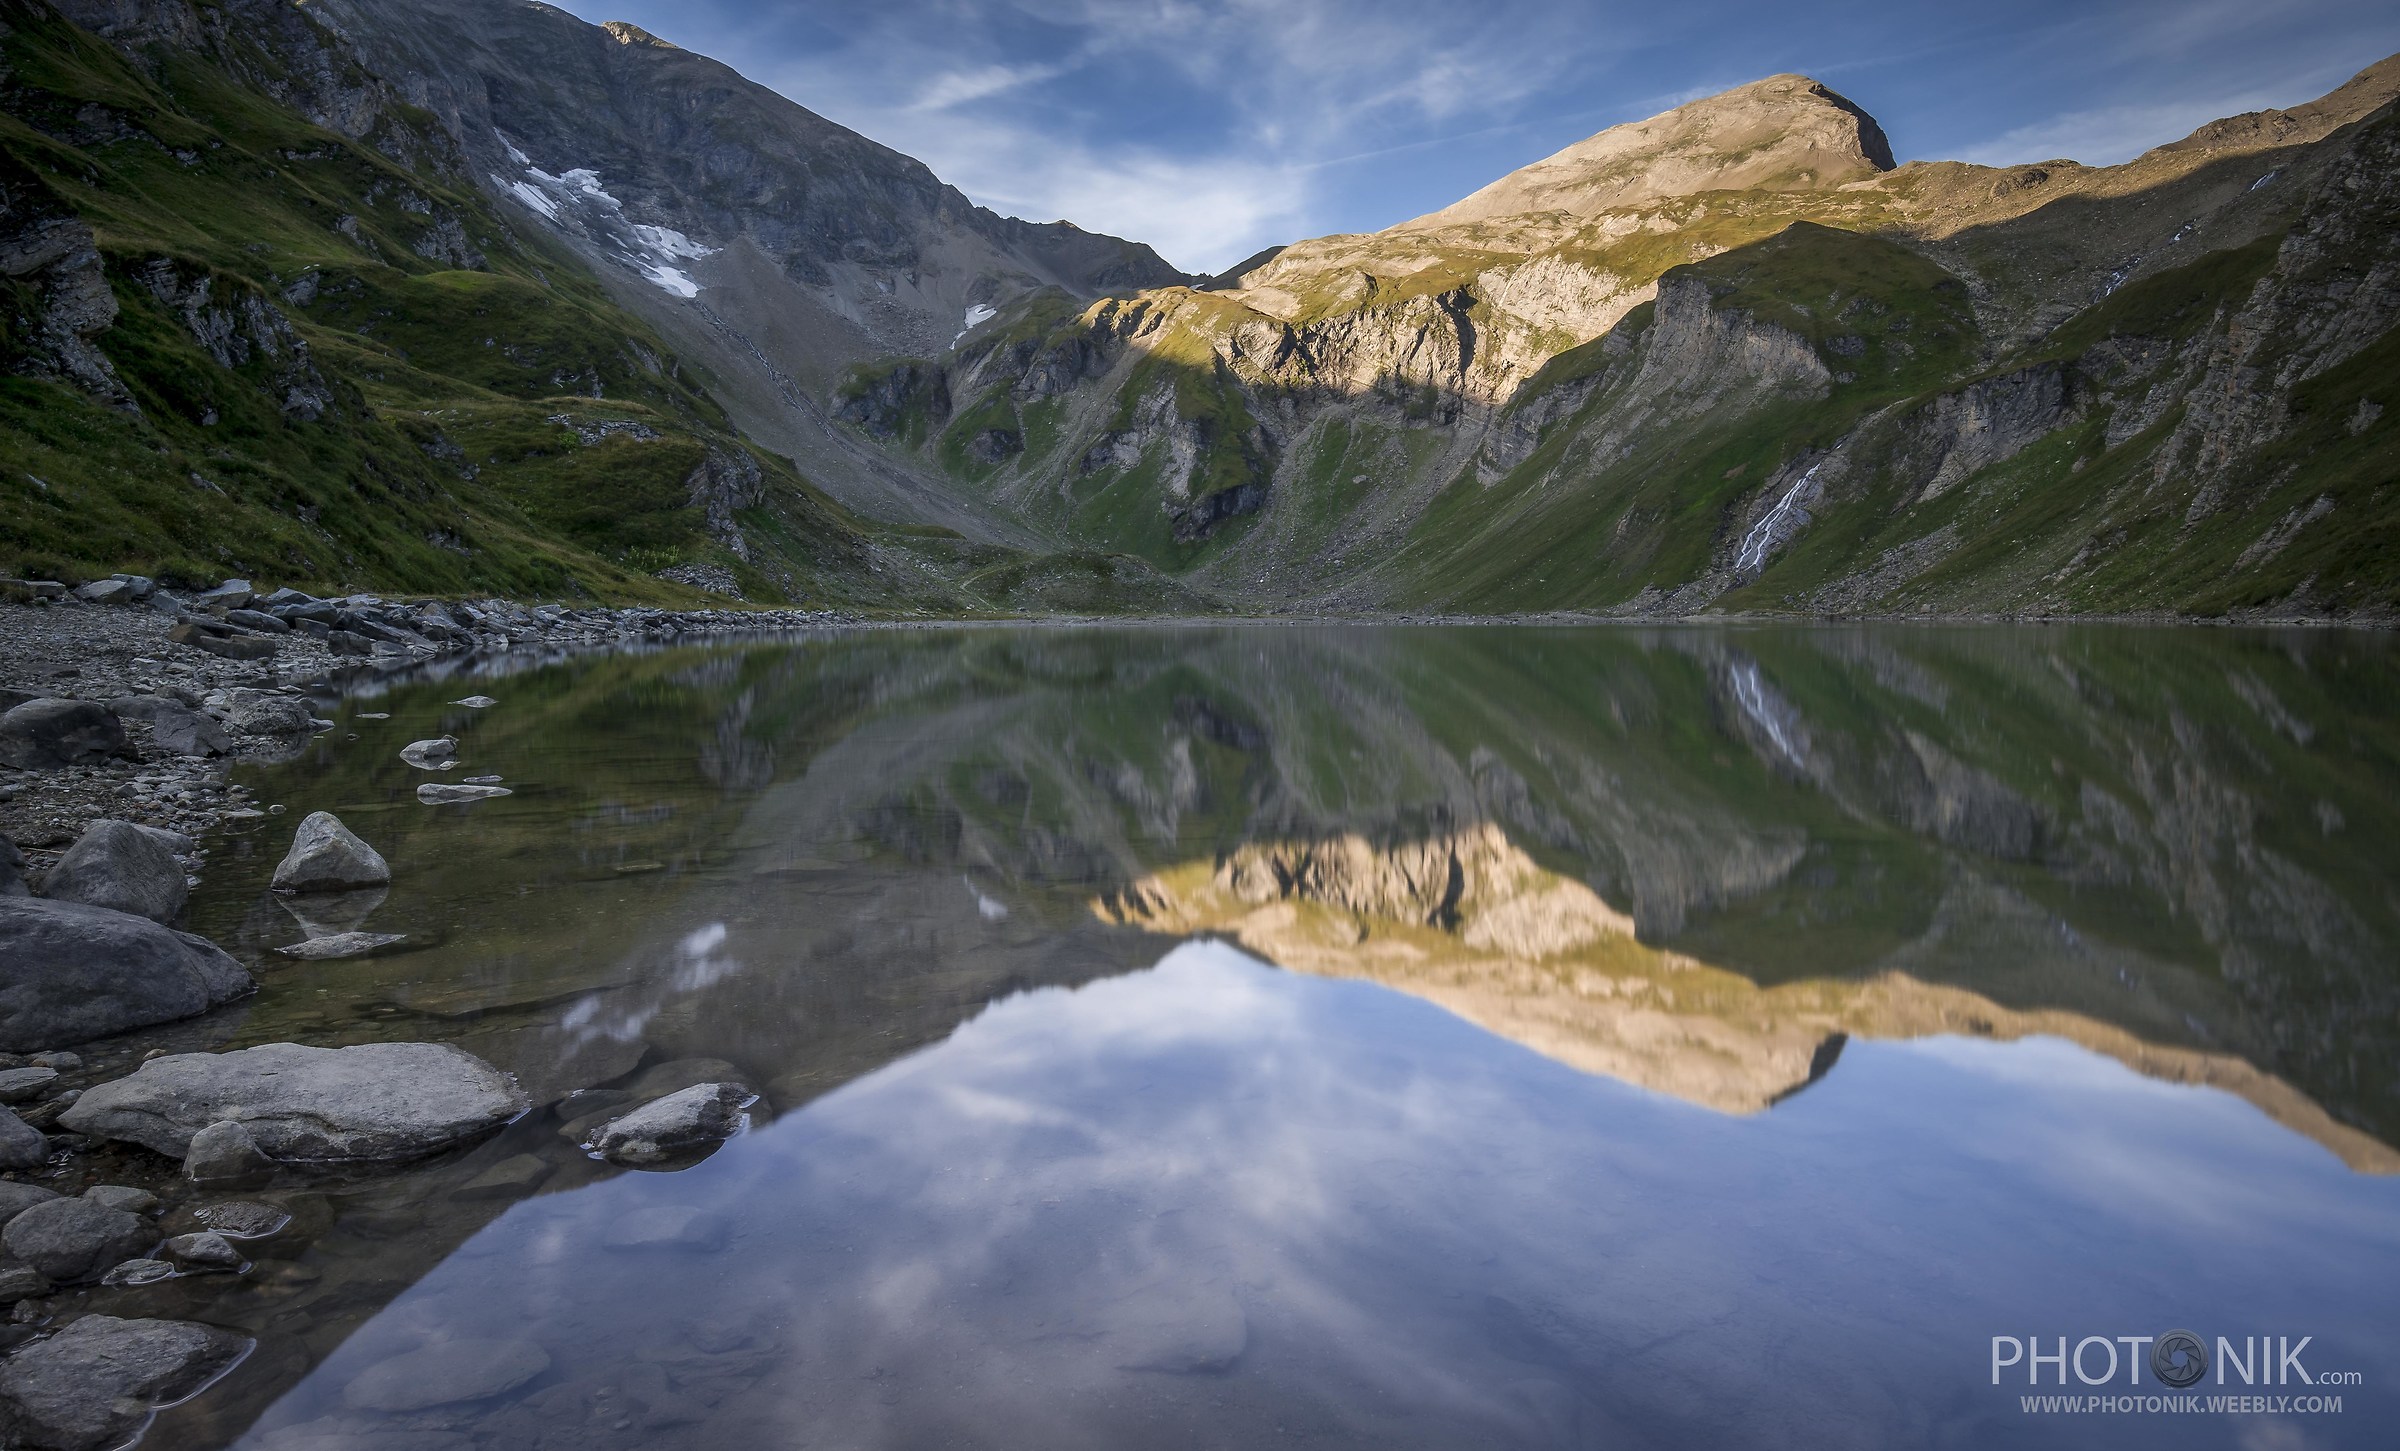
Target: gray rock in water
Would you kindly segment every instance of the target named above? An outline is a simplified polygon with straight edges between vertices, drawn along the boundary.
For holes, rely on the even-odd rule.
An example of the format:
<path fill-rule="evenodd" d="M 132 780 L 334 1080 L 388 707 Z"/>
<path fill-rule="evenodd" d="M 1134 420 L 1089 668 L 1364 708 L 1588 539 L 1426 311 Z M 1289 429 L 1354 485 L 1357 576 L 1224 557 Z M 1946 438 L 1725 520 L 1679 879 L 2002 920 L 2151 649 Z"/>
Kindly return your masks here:
<path fill-rule="evenodd" d="M 0 1227 L 32 1205 L 60 1197 L 55 1192 L 33 1185 L 10 1181 L 0 1180 Z"/>
<path fill-rule="evenodd" d="M 420 769 L 436 771 L 452 769 L 458 764 L 457 757 L 458 742 L 454 737 L 444 737 L 413 742 L 400 751 L 400 757 L 405 763 Z"/>
<path fill-rule="evenodd" d="M 147 1285 L 171 1278 L 176 1274 L 177 1267 L 169 1261 L 145 1257 L 124 1260 L 101 1274 L 100 1283 L 104 1286 L 114 1287 Z"/>
<path fill-rule="evenodd" d="M 274 874 L 272 885 L 278 890 L 308 892 L 351 890 L 388 885 L 392 872 L 382 856 L 346 828 L 333 814 L 321 811 L 313 813 L 300 824 L 292 848 Z"/>
<path fill-rule="evenodd" d="M 276 1163 L 262 1150 L 246 1126 L 230 1119 L 208 1124 L 194 1134 L 184 1156 L 184 1174 L 196 1183 L 225 1185 L 247 1183 L 264 1177 L 272 1172 Z"/>
<path fill-rule="evenodd" d="M 406 940 L 406 934 L 389 934 L 350 932 L 312 939 L 274 949 L 279 954 L 302 960 L 314 961 L 343 959 L 367 955 Z"/>
<path fill-rule="evenodd" d="M 237 1271 L 245 1267 L 246 1261 L 238 1248 L 222 1234 L 214 1231 L 200 1231 L 176 1236 L 167 1241 L 167 1252 L 177 1264 L 191 1269 Z"/>
<path fill-rule="evenodd" d="M 122 752 L 128 742 L 120 719 L 98 704 L 86 701 L 46 698 L 24 702 L 0 716 L 0 764 L 20 769 L 49 770 L 104 759 Z"/>
<path fill-rule="evenodd" d="M 33 1205 L 15 1216 L 0 1231 L 0 1243 L 13 1258 L 28 1264 L 56 1283 L 71 1283 L 94 1279 L 120 1261 L 139 1255 L 158 1241 L 158 1231 L 142 1217 L 84 1199 L 57 1198 Z"/>
<path fill-rule="evenodd" d="M 12 840 L 0 835 L 0 897 L 22 897 L 31 895 L 31 889 L 24 876 L 26 864 L 20 851 Z"/>
<path fill-rule="evenodd" d="M 713 1252 L 724 1247 L 730 1236 L 730 1226 L 723 1216 L 710 1211 L 687 1206 L 654 1206 L 629 1212 L 612 1223 L 602 1240 L 605 1248 L 623 1251 L 671 1250 Z"/>
<path fill-rule="evenodd" d="M 493 697 L 477 694 L 450 703 L 473 709 L 486 709 L 499 703 Z"/>
<path fill-rule="evenodd" d="M 214 1231 L 234 1240 L 265 1238 L 279 1232 L 291 1221 L 291 1215 L 275 1206 L 246 1200 L 233 1200 L 206 1205 L 195 1211 L 195 1217 Z"/>
<path fill-rule="evenodd" d="M 170 849 L 129 822 L 106 820 L 94 822 L 49 871 L 43 882 L 42 895 L 50 900 L 75 902 L 131 913 L 165 923 L 180 915 L 188 896 L 188 884 L 183 869 Z"/>
<path fill-rule="evenodd" d="M 253 982 L 241 965 L 199 936 L 174 932 L 142 916 L 77 903 L 0 897 L 0 1043 L 0 1051 L 22 1052 L 87 1041 L 140 1027 L 195 1016 L 252 990 Z"/>
<path fill-rule="evenodd" d="M 455 1191 L 452 1197 L 464 1200 L 515 1198 L 530 1192 L 551 1175 L 554 1168 L 546 1161 L 532 1154 L 518 1154 L 497 1163 Z"/>
<path fill-rule="evenodd" d="M 343 1389 L 343 1402 L 353 1408 L 388 1413 L 409 1412 L 488 1399 L 518 1387 L 549 1369 L 550 1357 L 540 1346 L 524 1341 L 463 1339 L 447 1341 L 393 1357 L 363 1371 Z"/>
<path fill-rule="evenodd" d="M 41 1131 L 26 1123 L 11 1110 L 0 1108 L 0 1170 L 21 1170 L 39 1167 L 47 1161 L 49 1151 L 47 1140 Z"/>
<path fill-rule="evenodd" d="M 161 1209 L 161 1199 L 152 1192 L 131 1186 L 99 1185 L 86 1189 L 81 1197 L 104 1206 L 140 1215 L 153 1215 Z"/>
<path fill-rule="evenodd" d="M 19 1301 L 44 1296 L 50 1293 L 53 1287 L 47 1279 L 28 1265 L 0 1266 L 0 1304 L 13 1304 Z"/>
<path fill-rule="evenodd" d="M 755 1097 L 749 1089 L 742 1084 L 718 1082 L 695 1085 L 654 1101 L 605 1123 L 589 1140 L 588 1147 L 617 1164 L 639 1166 L 660 1163 L 722 1141 L 741 1127 L 743 1106 Z"/>
<path fill-rule="evenodd" d="M 213 1327 L 182 1322 L 92 1315 L 75 1321 L 53 1337 L 17 1348 L 0 1366 L 0 1428 L 17 1444 L 49 1451 L 100 1451 L 129 1444 L 147 1425 L 156 1408 L 189 1398 L 238 1360 L 252 1343 L 246 1337 Z"/>
<path fill-rule="evenodd" d="M 18 1104 L 37 1097 L 57 1081 L 59 1076 L 56 1070 L 42 1067 L 29 1066 L 24 1068 L 0 1070 L 0 1104 Z"/>
<path fill-rule="evenodd" d="M 279 1043 L 229 1053 L 172 1055 L 147 1061 L 133 1075 L 91 1088 L 60 1117 L 61 1125 L 76 1132 L 139 1143 L 172 1157 L 184 1158 L 200 1131 L 225 1120 L 240 1124 L 266 1155 L 283 1164 L 402 1160 L 432 1153 L 487 1133 L 526 1110 L 527 1100 L 510 1079 L 486 1062 L 446 1044 L 378 1043 L 334 1049 Z"/>
<path fill-rule="evenodd" d="M 80 1055 L 65 1051 L 45 1051 L 30 1055 L 26 1061 L 29 1066 L 46 1067 L 62 1073 L 78 1071 L 83 1065 Z"/>
<path fill-rule="evenodd" d="M 234 732 L 245 735 L 278 737 L 305 736 L 314 731 L 313 718 L 304 699 L 249 689 L 238 689 L 230 692 L 227 713 L 228 724 Z M 272 641 L 264 643 L 272 648 Z"/>
<path fill-rule="evenodd" d="M 476 801 L 513 794 L 508 788 L 492 786 L 438 783 L 424 783 L 416 789 L 417 800 L 425 804 L 450 804 Z"/>

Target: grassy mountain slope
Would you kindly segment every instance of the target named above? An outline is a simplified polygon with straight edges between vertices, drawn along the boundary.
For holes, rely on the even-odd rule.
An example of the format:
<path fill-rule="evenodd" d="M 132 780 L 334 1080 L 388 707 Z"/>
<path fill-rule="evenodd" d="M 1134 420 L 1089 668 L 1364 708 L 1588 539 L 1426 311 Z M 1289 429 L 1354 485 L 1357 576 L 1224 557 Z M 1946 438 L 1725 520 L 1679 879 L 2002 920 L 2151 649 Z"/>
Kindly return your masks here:
<path fill-rule="evenodd" d="M 512 229 L 443 158 L 443 140 L 426 119 L 397 111 L 377 134 L 352 140 L 315 126 L 197 53 L 159 50 L 145 68 L 28 0 L 4 0 L 0 41 L 0 252 L 7 296 L 0 312 L 0 566 L 71 578 L 123 567 L 192 581 L 238 574 L 322 586 L 683 599 L 694 592 L 653 577 L 677 563 L 726 567 L 751 598 L 870 600 L 915 593 L 947 602 L 948 588 L 898 538 L 873 535 L 780 462 L 742 443 L 696 377 L 554 245 Z M 243 69 L 272 79 L 277 62 L 255 50 Z"/>
<path fill-rule="evenodd" d="M 1881 612 L 2386 611 L 2396 603 L 2390 550 L 2395 324 L 2388 288 L 2398 62 L 2386 62 L 2314 105 L 2229 119 L 2120 167 L 1892 165 L 1871 120 L 1814 82 L 1780 77 L 1594 138 L 1440 213 L 1373 236 L 1327 237 L 1276 251 L 1214 290 L 1165 289 L 1091 305 L 1021 304 L 936 357 L 853 371 L 841 415 L 977 496 L 1087 547 L 1131 552 L 1199 586 L 1255 606 L 1686 612 L 1707 607 Z"/>

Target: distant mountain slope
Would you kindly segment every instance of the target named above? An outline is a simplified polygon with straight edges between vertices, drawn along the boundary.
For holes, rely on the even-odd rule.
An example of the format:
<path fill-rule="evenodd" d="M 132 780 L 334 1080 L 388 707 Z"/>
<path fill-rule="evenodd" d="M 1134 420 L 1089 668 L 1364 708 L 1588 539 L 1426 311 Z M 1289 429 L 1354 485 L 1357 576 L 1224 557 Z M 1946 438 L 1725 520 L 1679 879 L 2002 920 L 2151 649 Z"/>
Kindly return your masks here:
<path fill-rule="evenodd" d="M 466 179 L 583 258 L 614 299 L 705 370 L 709 389 L 749 439 L 789 458 L 846 503 L 871 512 L 1029 544 L 1035 536 L 862 451 L 826 427 L 814 400 L 844 367 L 874 357 L 935 351 L 992 308 L 1044 287 L 1087 298 L 1189 281 L 1146 246 L 1056 223 L 1037 225 L 980 209 L 918 162 L 820 117 L 713 60 L 684 51 L 626 23 L 597 26 L 532 0 L 285 0 L 58 0 L 70 18 L 131 49 L 167 47 L 255 54 L 255 76 L 318 124 L 357 140 L 391 129 L 394 114 L 412 114 L 445 139 Z"/>
<path fill-rule="evenodd" d="M 1059 293 L 1021 303 L 939 356 L 848 377 L 836 407 L 863 434 L 1068 539 L 1134 552 L 1200 586 L 1260 608 L 1608 609 L 1680 613 L 1714 606 L 1889 611 L 2388 611 L 2400 595 L 2400 557 L 2393 553 L 2396 367 L 2393 113 L 2400 62 L 2386 61 L 2316 104 L 2224 120 L 2122 166 L 1894 166 L 1879 127 L 1853 104 L 1804 77 L 1775 77 L 1579 143 L 1443 210 L 1375 235 L 1326 237 L 1263 254 L 1237 276 L 1082 307 Z"/>
<path fill-rule="evenodd" d="M 738 435 L 691 365 L 593 282 L 566 248 L 495 215 L 448 135 L 353 66 L 294 71 L 274 27 L 312 28 L 288 6 L 208 7 L 213 39 L 190 8 L 117 6 L 184 23 L 132 59 L 30 0 L 0 0 L 0 566 L 72 578 L 123 567 L 200 582 L 237 574 L 290 583 L 393 589 L 692 598 L 695 591 L 654 578 L 678 564 L 727 570 L 750 598 L 878 602 L 911 596 L 949 602 L 943 563 L 920 558 L 919 541 L 874 533 Z M 346 110 L 352 135 L 315 127 L 277 96 Z"/>

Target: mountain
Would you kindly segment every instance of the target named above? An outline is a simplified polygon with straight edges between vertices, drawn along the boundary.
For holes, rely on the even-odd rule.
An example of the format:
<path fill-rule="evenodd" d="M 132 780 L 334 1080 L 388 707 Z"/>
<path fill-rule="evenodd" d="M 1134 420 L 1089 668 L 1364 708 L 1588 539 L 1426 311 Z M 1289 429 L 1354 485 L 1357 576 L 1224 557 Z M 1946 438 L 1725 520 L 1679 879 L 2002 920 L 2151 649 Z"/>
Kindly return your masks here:
<path fill-rule="evenodd" d="M 1439 211 L 1375 234 L 1326 237 L 1270 251 L 1211 282 L 1081 305 L 1058 294 L 1029 298 L 942 353 L 848 379 L 835 401 L 854 428 L 1073 545 L 1124 551 L 1246 608 L 1615 611 L 2387 613 L 2400 589 L 2389 547 L 2400 446 L 2383 410 L 2395 383 L 2395 60 L 2308 106 L 2225 119 L 2122 166 L 1894 164 L 1881 128 L 1855 104 L 1804 76 L 1779 76 L 1591 137 Z"/>
<path fill-rule="evenodd" d="M 695 581 L 750 597 L 957 610 L 991 602 L 967 577 L 1078 607 L 1187 598 L 1137 564 L 1086 573 L 1029 568 L 1028 534 L 956 504 L 824 421 L 812 395 L 851 362 L 948 340 L 968 315 L 1018 299 L 1180 279 L 1147 248 L 1060 225 L 1036 226 L 976 208 L 921 166 L 630 27 L 590 27 L 544 5 L 428 0 L 360 6 L 280 0 L 0 0 L 0 569 L 74 579 L 126 568 L 198 582 L 242 573 L 309 586 L 691 599 Z"/>

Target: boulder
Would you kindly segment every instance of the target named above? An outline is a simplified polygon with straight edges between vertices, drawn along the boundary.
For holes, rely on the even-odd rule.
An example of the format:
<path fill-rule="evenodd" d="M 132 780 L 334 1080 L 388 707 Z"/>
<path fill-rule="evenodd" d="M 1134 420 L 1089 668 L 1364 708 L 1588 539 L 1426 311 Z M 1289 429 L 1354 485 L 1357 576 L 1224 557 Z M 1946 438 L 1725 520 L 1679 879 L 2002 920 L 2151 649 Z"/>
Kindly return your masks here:
<path fill-rule="evenodd" d="M 103 579 L 77 587 L 73 592 L 76 598 L 92 604 L 131 604 L 139 599 L 133 588 L 127 581 L 116 579 Z"/>
<path fill-rule="evenodd" d="M 103 707 L 90 701 L 43 698 L 22 703 L 0 716 L 0 764 L 20 769 L 52 769 L 105 759 L 126 749 L 126 735 L 120 719 Z"/>
<path fill-rule="evenodd" d="M 53 901 L 77 902 L 142 916 L 158 922 L 170 922 L 182 912 L 189 892 L 184 870 L 168 848 L 129 822 L 104 820 L 91 825 L 50 870 L 43 882 L 42 896 Z"/>
<path fill-rule="evenodd" d="M 746 1086 L 737 1083 L 718 1082 L 695 1085 L 663 1097 L 605 1123 L 588 1141 L 588 1147 L 616 1164 L 642 1166 L 665 1162 L 722 1141 L 740 1129 L 743 1107 L 755 1097 Z"/>
<path fill-rule="evenodd" d="M 33 1205 L 61 1197 L 53 1191 L 29 1184 L 14 1181 L 0 1180 L 0 1226 Z"/>
<path fill-rule="evenodd" d="M 273 950 L 282 955 L 308 961 L 337 960 L 367 955 L 406 940 L 406 934 L 350 932 L 315 938 Z"/>
<path fill-rule="evenodd" d="M 28 1124 L 10 1109 L 0 1108 L 0 1170 L 23 1170 L 36 1168 L 46 1163 L 49 1151 L 46 1137 L 40 1130 Z"/>
<path fill-rule="evenodd" d="M 41 1297 L 50 1293 L 53 1287 L 47 1279 L 29 1266 L 0 1266 L 0 1305 L 12 1305 L 23 1300 Z"/>
<path fill-rule="evenodd" d="M 0 1427 L 14 1443 L 44 1451 L 99 1451 L 132 1443 L 157 1409 L 194 1395 L 239 1359 L 252 1343 L 246 1337 L 210 1326 L 174 1321 L 89 1315 L 77 1320 L 52 1337 L 19 1347 L 0 1363 Z"/>
<path fill-rule="evenodd" d="M 194 1134 L 184 1156 L 184 1173 L 197 1184 L 236 1184 L 261 1178 L 273 1172 L 275 1162 L 265 1154 L 244 1124 L 229 1119 L 209 1124 Z"/>
<path fill-rule="evenodd" d="M 341 1393 L 344 1403 L 356 1409 L 397 1414 L 489 1399 L 525 1383 L 550 1368 L 550 1356 L 539 1346 L 525 1341 L 462 1339 L 445 1341 L 387 1359 L 359 1374 Z"/>
<path fill-rule="evenodd" d="M 59 1075 L 56 1070 L 44 1067 L 28 1066 L 23 1068 L 0 1070 L 0 1104 L 19 1104 L 38 1097 L 58 1081 Z"/>
<path fill-rule="evenodd" d="M 179 755 L 215 755 L 229 751 L 232 743 L 220 723 L 177 700 L 152 693 L 115 698 L 106 707 L 122 719 L 150 721 L 153 742 L 162 750 Z"/>
<path fill-rule="evenodd" d="M 216 587 L 199 593 L 193 602 L 205 608 L 231 610 L 247 608 L 257 596 L 249 580 L 228 579 Z"/>
<path fill-rule="evenodd" d="M 305 818 L 297 831 L 292 848 L 273 874 L 272 885 L 277 890 L 299 892 L 347 891 L 388 885 L 392 872 L 381 855 L 348 830 L 333 814 L 320 811 Z"/>
<path fill-rule="evenodd" d="M 86 1199 L 62 1197 L 35 1204 L 13 1217 L 0 1231 L 0 1243 L 13 1258 L 29 1265 L 56 1283 L 91 1281 L 122 1260 L 139 1255 L 158 1241 L 158 1231 L 143 1217 Z"/>
<path fill-rule="evenodd" d="M 113 1185 L 99 1185 L 86 1189 L 81 1197 L 108 1207 L 142 1215 L 156 1214 L 163 1204 L 156 1194 L 136 1187 Z"/>
<path fill-rule="evenodd" d="M 232 730 L 238 734 L 258 736 L 284 736 L 307 735 L 313 731 L 313 718 L 304 699 L 296 697 L 250 689 L 236 689 L 228 697 L 227 721 Z"/>
<path fill-rule="evenodd" d="M 232 741 L 222 725 L 210 716 L 178 704 L 152 717 L 153 744 L 161 751 L 180 756 L 206 756 L 223 754 L 231 750 Z"/>
<path fill-rule="evenodd" d="M 291 626 L 286 622 L 270 614 L 245 608 L 229 610 L 226 615 L 227 623 L 269 634 L 290 633 Z"/>
<path fill-rule="evenodd" d="M 0 835 L 0 897 L 23 897 L 32 894 L 24 875 L 26 863 L 20 851 L 11 839 Z"/>
<path fill-rule="evenodd" d="M 198 1015 L 252 990 L 253 982 L 241 965 L 201 937 L 171 931 L 142 916 L 79 903 L 40 899 L 0 898 L 0 1051 L 24 1052 L 95 1039 L 137 1028 Z"/>
<path fill-rule="evenodd" d="M 419 769 L 438 771 L 451 769 L 457 765 L 457 739 L 446 736 L 413 742 L 401 750 L 400 757 L 406 763 Z"/>
<path fill-rule="evenodd" d="M 283 1164 L 404 1160 L 440 1151 L 488 1133 L 526 1110 L 528 1101 L 512 1080 L 484 1061 L 446 1044 L 374 1043 L 335 1049 L 278 1043 L 228 1053 L 171 1055 L 149 1060 L 131 1075 L 87 1090 L 59 1119 L 72 1132 L 138 1143 L 171 1157 L 184 1158 L 201 1131 L 228 1120 L 242 1127 L 266 1155 Z"/>
<path fill-rule="evenodd" d="M 364 636 L 348 630 L 334 629 L 325 636 L 326 642 L 334 654 L 341 656 L 370 656 L 374 653 L 375 643 Z"/>

